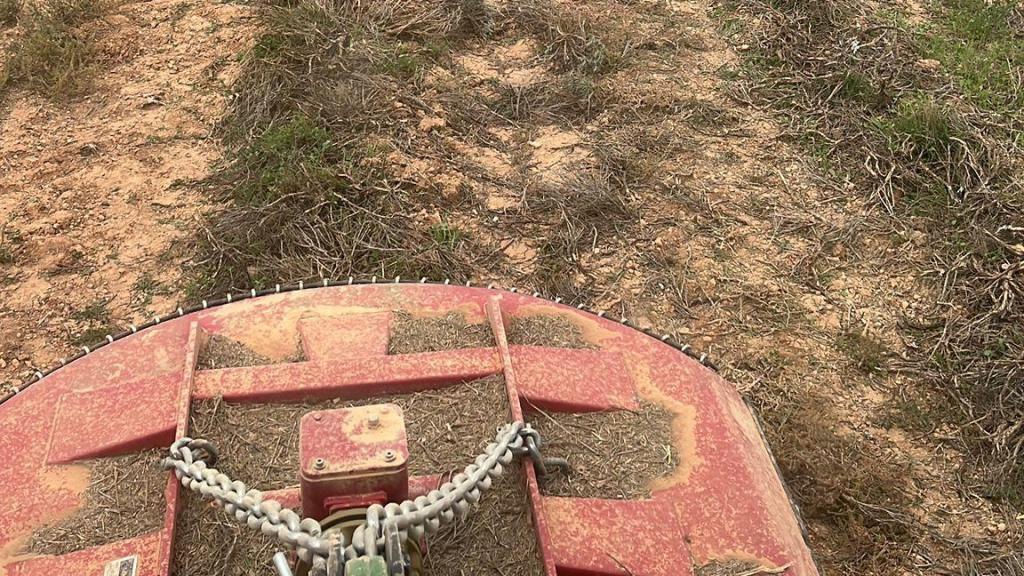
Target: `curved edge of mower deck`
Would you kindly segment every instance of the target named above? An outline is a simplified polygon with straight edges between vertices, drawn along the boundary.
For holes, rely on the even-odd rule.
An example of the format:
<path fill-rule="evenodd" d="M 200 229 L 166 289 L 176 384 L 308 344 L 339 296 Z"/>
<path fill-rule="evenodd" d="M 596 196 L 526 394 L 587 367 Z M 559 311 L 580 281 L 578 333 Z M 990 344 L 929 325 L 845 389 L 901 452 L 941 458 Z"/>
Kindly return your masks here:
<path fill-rule="evenodd" d="M 19 512 L 1 520 L 0 574 L 27 576 L 77 566 L 84 575 L 138 548 L 138 575 L 162 575 L 168 572 L 178 497 L 176 483 L 168 483 L 165 528 L 135 539 L 57 557 L 16 558 L 17 542 L 35 529 L 80 506 L 84 485 L 74 478 L 75 461 L 164 446 L 186 433 L 190 400 L 215 396 L 238 402 L 289 402 L 312 397 L 360 397 L 443 386 L 492 374 L 504 374 L 514 403 L 565 412 L 631 408 L 635 398 L 656 403 L 674 413 L 673 430 L 681 463 L 673 475 L 654 482 L 651 499 L 626 501 L 542 496 L 531 473 L 534 518 L 548 574 L 626 574 L 675 575 L 711 562 L 735 559 L 755 561 L 768 568 L 788 567 L 786 574 L 817 574 L 802 526 L 754 415 L 733 387 L 717 375 L 705 356 L 664 336 L 632 327 L 628 321 L 512 291 L 428 283 L 349 282 L 340 287 L 327 281 L 232 295 L 135 326 L 47 372 L 38 372 L 30 383 L 0 406 L 0 424 L 14 432 L 0 441 L 0 454 L 15 464 L 0 470 L 0 482 Z M 363 320 L 398 310 L 414 310 L 427 315 L 456 310 L 491 324 L 496 348 L 468 349 L 430 356 L 379 354 L 380 322 Z M 302 339 L 308 361 L 196 372 L 195 363 L 200 346 L 211 333 L 254 342 L 270 358 L 284 358 L 305 324 L 321 325 L 321 318 L 340 323 L 335 330 L 313 330 Z M 596 351 L 509 345 L 504 334 L 505 320 L 532 314 L 559 314 L 578 324 Z M 339 346 L 358 351 L 358 357 L 332 357 Z"/>

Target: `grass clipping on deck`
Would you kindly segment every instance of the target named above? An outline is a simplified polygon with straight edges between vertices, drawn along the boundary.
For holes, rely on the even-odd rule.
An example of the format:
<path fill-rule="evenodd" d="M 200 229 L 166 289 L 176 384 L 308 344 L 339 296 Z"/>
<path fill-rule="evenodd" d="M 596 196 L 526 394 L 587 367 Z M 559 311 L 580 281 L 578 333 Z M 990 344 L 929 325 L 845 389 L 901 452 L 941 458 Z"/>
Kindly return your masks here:
<path fill-rule="evenodd" d="M 63 521 L 36 531 L 31 537 L 26 548 L 29 552 L 46 555 L 59 555 L 131 538 L 160 529 L 166 508 L 164 494 L 168 476 L 160 465 L 163 455 L 156 449 L 133 454 L 93 460 L 87 463 L 90 470 L 90 483 L 84 494 L 83 506 Z"/>
<path fill-rule="evenodd" d="M 596 347 L 586 341 L 580 327 L 564 316 L 556 315 L 539 315 L 535 316 L 514 317 L 510 320 L 507 332 L 508 344 L 580 349 Z"/>
<path fill-rule="evenodd" d="M 495 343 L 489 325 L 485 323 L 468 323 L 462 315 L 456 312 L 451 312 L 441 317 L 416 317 L 402 310 L 395 313 L 390 335 L 389 354 L 404 354 L 441 351 L 462 348 L 494 347 Z"/>
<path fill-rule="evenodd" d="M 676 469 L 679 459 L 673 444 L 671 426 L 672 414 L 653 404 L 643 403 L 637 411 L 618 411 L 578 414 L 548 414 L 541 411 L 534 424 L 542 433 L 544 455 L 551 457 L 558 456 L 568 459 L 574 471 L 568 476 L 556 474 L 541 484 L 541 491 L 547 495 L 586 498 L 637 499 L 650 497 L 649 485 L 652 480 L 669 475 Z"/>
<path fill-rule="evenodd" d="M 214 334 L 200 350 L 197 362 L 197 370 L 204 370 L 269 365 L 276 361 L 254 351 L 244 343 L 222 335 Z M 293 353 L 282 359 L 282 362 L 299 362 L 306 359 L 301 344 L 297 344 L 296 349 Z"/>

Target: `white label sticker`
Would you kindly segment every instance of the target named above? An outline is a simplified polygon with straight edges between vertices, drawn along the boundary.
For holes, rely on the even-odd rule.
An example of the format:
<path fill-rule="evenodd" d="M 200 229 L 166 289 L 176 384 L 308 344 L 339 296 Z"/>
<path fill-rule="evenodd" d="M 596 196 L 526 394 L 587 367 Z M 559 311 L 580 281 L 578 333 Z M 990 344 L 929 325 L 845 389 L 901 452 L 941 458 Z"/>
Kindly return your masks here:
<path fill-rule="evenodd" d="M 103 576 L 136 576 L 138 563 L 138 556 L 135 555 L 111 561 L 106 564 Z"/>

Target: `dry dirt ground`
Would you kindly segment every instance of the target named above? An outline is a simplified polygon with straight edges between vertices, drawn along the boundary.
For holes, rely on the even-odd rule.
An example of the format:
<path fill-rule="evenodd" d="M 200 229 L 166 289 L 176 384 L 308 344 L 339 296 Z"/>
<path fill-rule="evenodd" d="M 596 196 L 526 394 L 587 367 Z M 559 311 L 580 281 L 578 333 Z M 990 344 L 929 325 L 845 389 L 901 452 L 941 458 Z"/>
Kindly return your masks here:
<path fill-rule="evenodd" d="M 557 118 L 501 123 L 469 138 L 444 106 L 407 112 L 418 141 L 386 158 L 410 185 L 454 201 L 467 193 L 475 199 L 471 210 L 450 212 L 444 220 L 503 252 L 503 270 L 478 280 L 579 292 L 598 308 L 613 310 L 643 327 L 654 326 L 709 353 L 765 417 L 788 481 L 804 505 L 812 545 L 825 569 L 841 574 L 966 573 L 965 549 L 999 551 L 1021 546 L 1021 517 L 977 495 L 957 472 L 961 455 L 943 441 L 949 431 L 917 428 L 903 378 L 885 370 L 888 362 L 920 344 L 900 337 L 899 322 L 912 321 L 933 295 L 921 277 L 927 259 L 924 235 L 899 235 L 883 224 L 858 190 L 839 191 L 819 181 L 806 157 L 779 138 L 780 129 L 769 116 L 729 99 L 727 71 L 739 58 L 717 34 L 706 3 L 674 0 L 599 5 L 613 13 L 657 15 L 632 31 L 637 63 L 612 72 L 602 81 L 616 90 L 619 109 L 637 115 L 630 127 L 601 114 L 567 123 Z M 5 103 L 0 153 L 0 211 L 5 238 L 17 238 L 16 261 L 0 265 L 0 374 L 12 382 L 72 351 L 84 332 L 174 307 L 183 254 L 173 249 L 210 205 L 189 181 L 203 177 L 220 152 L 209 131 L 223 111 L 234 55 L 248 47 L 253 35 L 246 7 L 233 4 L 160 1 L 123 4 L 104 20 L 103 46 L 111 64 L 93 95 L 66 108 L 20 94 Z M 507 232 L 530 201 L 519 182 L 563 184 L 570 175 L 593 171 L 606 151 L 608 132 L 623 129 L 617 140 L 658 150 L 650 184 L 627 191 L 628 205 L 641 207 L 639 221 L 625 228 L 593 226 L 593 249 L 580 256 L 587 275 L 572 270 L 561 280 L 538 268 L 542 240 Z M 438 68 L 422 79 L 428 92 L 457 82 L 480 93 L 543 86 L 555 75 L 530 36 L 514 36 L 459 47 L 451 69 Z M 826 450 L 831 458 L 810 457 L 814 450 Z M 429 148 L 436 154 L 410 155 Z"/>
<path fill-rule="evenodd" d="M 227 92 L 236 71 L 235 56 L 251 43 L 253 30 L 248 6 L 228 3 L 158 0 L 120 4 L 98 22 L 89 23 L 97 29 L 101 71 L 91 95 L 70 104 L 54 103 L 35 95 L 14 92 L 0 104 L 0 240 L 9 256 L 0 263 L 0 382 L 22 381 L 31 366 L 50 365 L 82 344 L 104 337 L 108 328 L 168 307 L 177 298 L 170 290 L 179 281 L 181 258 L 175 255 L 175 243 L 193 232 L 196 216 L 208 207 L 199 192 L 183 183 L 204 177 L 220 154 L 218 142 L 209 135 L 224 111 Z M 17 29 L 0 30 L 7 40 Z"/>

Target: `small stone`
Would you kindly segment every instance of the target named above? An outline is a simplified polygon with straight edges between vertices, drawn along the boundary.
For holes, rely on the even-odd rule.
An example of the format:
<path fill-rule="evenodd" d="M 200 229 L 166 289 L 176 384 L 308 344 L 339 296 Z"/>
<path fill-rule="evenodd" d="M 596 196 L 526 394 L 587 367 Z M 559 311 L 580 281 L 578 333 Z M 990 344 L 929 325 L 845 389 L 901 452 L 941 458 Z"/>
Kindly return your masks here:
<path fill-rule="evenodd" d="M 446 126 L 446 122 L 445 118 L 433 117 L 428 116 L 421 119 L 418 125 L 419 130 L 425 133 L 429 133 L 436 128 L 440 128 Z"/>
<path fill-rule="evenodd" d="M 179 197 L 172 193 L 168 193 L 155 197 L 149 202 L 153 206 L 163 208 L 172 208 L 177 206 L 179 202 Z"/>
<path fill-rule="evenodd" d="M 941 67 L 941 62 L 935 59 L 927 59 L 920 59 L 915 62 L 916 66 L 922 70 L 928 72 L 937 72 Z"/>

